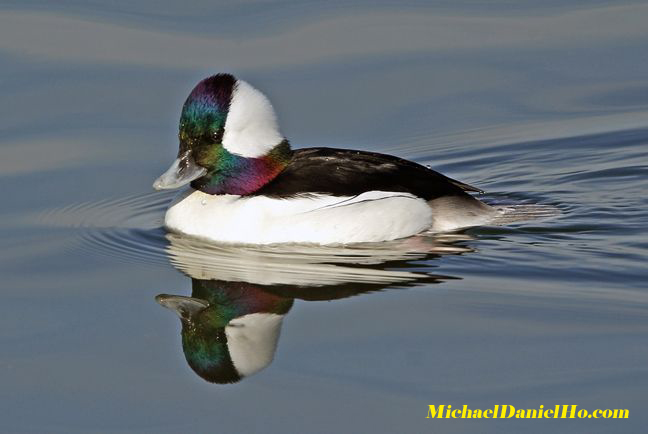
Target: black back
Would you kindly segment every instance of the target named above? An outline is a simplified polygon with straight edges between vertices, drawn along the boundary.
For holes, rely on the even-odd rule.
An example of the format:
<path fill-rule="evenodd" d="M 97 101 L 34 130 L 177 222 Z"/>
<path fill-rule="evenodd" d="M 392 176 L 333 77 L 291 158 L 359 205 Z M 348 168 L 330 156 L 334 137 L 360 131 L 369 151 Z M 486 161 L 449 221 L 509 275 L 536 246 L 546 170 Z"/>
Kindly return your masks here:
<path fill-rule="evenodd" d="M 290 163 L 278 176 L 253 194 L 283 198 L 308 193 L 319 193 L 337 196 L 353 196 L 369 191 L 405 192 L 429 200 L 444 196 L 466 196 L 465 191 L 482 192 L 479 189 L 452 179 L 419 164 L 401 158 L 378 153 L 362 151 L 327 148 L 322 147 L 296 150 Z"/>

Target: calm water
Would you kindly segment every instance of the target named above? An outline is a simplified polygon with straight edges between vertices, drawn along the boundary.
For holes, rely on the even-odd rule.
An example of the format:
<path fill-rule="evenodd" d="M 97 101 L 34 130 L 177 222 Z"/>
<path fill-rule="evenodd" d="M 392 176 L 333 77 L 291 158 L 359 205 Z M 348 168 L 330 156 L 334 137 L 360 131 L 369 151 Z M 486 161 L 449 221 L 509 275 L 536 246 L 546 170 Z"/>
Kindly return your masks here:
<path fill-rule="evenodd" d="M 242 2 L 235 5 L 110 2 L 5 1 L 0 4 L 0 175 L 4 193 L 0 221 L 2 296 L 0 310 L 0 429 L 4 432 L 271 432 L 644 432 L 648 399 L 648 192 L 648 4 L 625 2 L 435 2 L 358 2 L 352 7 L 340 2 Z M 483 200 L 501 204 L 542 204 L 560 209 L 558 216 L 504 226 L 480 227 L 459 233 L 343 248 L 286 247 L 244 248 L 205 245 L 166 235 L 160 224 L 171 195 L 152 192 L 150 185 L 175 156 L 177 119 L 186 94 L 203 76 L 220 71 L 231 71 L 263 90 L 273 101 L 285 133 L 296 147 L 323 145 L 376 150 L 409 158 L 488 191 Z M 276 333 L 281 329 L 273 362 L 260 372 L 228 385 L 207 383 L 191 369 L 183 352 L 180 320 L 155 301 L 193 295 L 219 307 L 209 315 L 224 324 L 242 314 L 269 310 L 283 315 L 283 324 L 267 333 L 258 353 L 271 354 Z M 499 403 L 527 409 L 573 403 L 584 409 L 629 408 L 628 420 L 425 420 L 429 403 L 488 409 Z"/>

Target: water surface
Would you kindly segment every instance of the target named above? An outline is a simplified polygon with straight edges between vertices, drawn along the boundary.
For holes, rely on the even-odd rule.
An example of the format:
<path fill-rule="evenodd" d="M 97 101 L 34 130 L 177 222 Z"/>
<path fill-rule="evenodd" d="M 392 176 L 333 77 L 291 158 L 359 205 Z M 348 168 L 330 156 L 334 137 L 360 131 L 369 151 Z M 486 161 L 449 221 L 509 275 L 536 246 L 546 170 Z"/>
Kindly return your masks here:
<path fill-rule="evenodd" d="M 0 223 L 2 290 L 0 309 L 0 427 L 3 432 L 536 432 L 640 432 L 647 423 L 644 407 L 648 397 L 648 303 L 646 258 L 648 213 L 648 63 L 647 5 L 633 2 L 468 2 L 322 2 L 266 2 L 173 4 L 27 1 L 0 4 L 0 90 L 0 175 L 4 191 Z M 202 245 L 165 234 L 160 221 L 173 194 L 152 192 L 150 185 L 176 154 L 177 119 L 184 97 L 200 78 L 219 71 L 232 72 L 263 90 L 275 104 L 284 134 L 298 147 L 325 145 L 373 150 L 409 158 L 485 190 L 484 200 L 500 204 L 540 204 L 560 209 L 560 216 L 387 243 L 339 248 L 238 248 Z M 194 293 L 225 300 L 219 319 L 270 304 L 284 315 L 273 361 L 264 369 L 230 385 L 208 384 L 191 369 L 182 350 L 180 321 L 156 302 L 157 294 L 188 297 Z M 498 403 L 524 408 L 573 403 L 584 409 L 629 408 L 628 420 L 425 420 L 429 403 L 487 409 Z"/>

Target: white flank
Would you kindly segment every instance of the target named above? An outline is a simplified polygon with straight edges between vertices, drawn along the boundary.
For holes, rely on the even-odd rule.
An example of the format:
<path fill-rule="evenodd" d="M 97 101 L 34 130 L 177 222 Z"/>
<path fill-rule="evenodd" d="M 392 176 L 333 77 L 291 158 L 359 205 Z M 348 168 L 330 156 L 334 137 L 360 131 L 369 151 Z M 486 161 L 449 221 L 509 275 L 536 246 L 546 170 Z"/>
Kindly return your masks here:
<path fill-rule="evenodd" d="M 410 260 L 422 258 L 428 253 L 443 254 L 471 251 L 469 248 L 453 245 L 427 237 L 412 237 L 404 239 L 377 243 L 336 246 L 326 246 L 309 244 L 249 245 L 214 243 L 187 237 L 179 234 L 170 233 L 166 236 L 170 244 L 166 250 L 171 262 L 175 267 L 194 279 L 234 281 L 263 285 L 297 285 L 303 287 L 341 284 L 346 282 L 385 284 L 412 282 L 428 275 L 407 271 L 376 269 L 373 265 L 395 260 Z M 451 240 L 471 238 L 452 236 Z"/>
<path fill-rule="evenodd" d="M 494 208 L 470 196 L 444 196 L 428 202 L 434 216 L 434 223 L 428 230 L 432 232 L 441 232 L 452 231 L 461 228 L 483 225 L 488 223 L 500 213 Z"/>
<path fill-rule="evenodd" d="M 417 234 L 433 225 L 433 210 L 424 200 L 407 193 L 372 191 L 352 197 L 336 197 L 324 195 L 313 195 L 287 199 L 275 199 L 262 196 L 244 197 L 233 195 L 211 195 L 198 191 L 188 191 L 171 205 L 165 217 L 165 226 L 171 231 L 219 242 L 253 244 L 297 243 L 338 244 L 392 240 Z"/>
<path fill-rule="evenodd" d="M 253 313 L 236 318 L 229 323 L 225 329 L 225 333 L 227 337 L 227 343 L 232 363 L 240 375 L 245 376 L 251 375 L 266 367 L 273 359 L 280 332 L 283 316 L 271 313 Z"/>
<path fill-rule="evenodd" d="M 234 88 L 230 106 L 224 129 L 223 142 L 224 148 L 234 154 L 246 157 L 260 157 L 266 155 L 268 151 L 278 144 L 284 139 L 279 130 L 275 113 L 271 103 L 261 92 L 242 80 L 238 80 Z"/>

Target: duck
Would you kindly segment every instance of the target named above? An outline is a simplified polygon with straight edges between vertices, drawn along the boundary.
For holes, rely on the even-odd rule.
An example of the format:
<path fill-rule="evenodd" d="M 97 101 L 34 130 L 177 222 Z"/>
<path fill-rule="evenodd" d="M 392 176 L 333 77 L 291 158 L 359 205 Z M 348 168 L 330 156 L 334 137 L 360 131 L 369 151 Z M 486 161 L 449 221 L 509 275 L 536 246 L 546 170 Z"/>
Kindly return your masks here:
<path fill-rule="evenodd" d="M 410 288 L 426 284 L 438 284 L 454 277 L 408 270 L 414 261 L 434 259 L 447 254 L 467 253 L 471 250 L 454 244 L 467 238 L 454 236 L 444 242 L 425 237 L 340 247 L 328 247 L 307 245 L 249 246 L 210 243 L 171 233 L 166 235 L 168 242 L 167 255 L 174 268 L 191 280 L 191 296 L 161 293 L 155 297 L 157 303 L 175 313 L 180 320 L 182 349 L 186 362 L 193 372 L 207 382 L 220 384 L 235 383 L 258 373 L 272 363 L 281 333 L 284 317 L 291 311 L 294 301 L 333 301 L 382 291 L 391 287 Z M 426 242 L 417 246 L 407 245 L 411 241 Z M 388 261 L 392 270 L 386 270 L 382 267 Z"/>
<path fill-rule="evenodd" d="M 183 105 L 179 125 L 179 150 L 176 158 L 167 171 L 154 181 L 153 187 L 158 190 L 190 186 L 174 199 L 165 213 L 164 224 L 167 231 L 212 242 L 261 245 L 291 243 L 334 245 L 395 240 L 423 233 L 445 232 L 485 224 L 497 213 L 496 209 L 474 197 L 471 193 L 484 193 L 481 189 L 445 176 L 423 165 L 395 156 L 369 151 L 320 147 L 294 149 L 280 131 L 274 109 L 266 96 L 251 85 L 227 73 L 220 73 L 201 80 L 192 90 Z"/>

